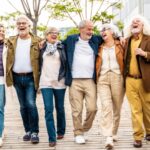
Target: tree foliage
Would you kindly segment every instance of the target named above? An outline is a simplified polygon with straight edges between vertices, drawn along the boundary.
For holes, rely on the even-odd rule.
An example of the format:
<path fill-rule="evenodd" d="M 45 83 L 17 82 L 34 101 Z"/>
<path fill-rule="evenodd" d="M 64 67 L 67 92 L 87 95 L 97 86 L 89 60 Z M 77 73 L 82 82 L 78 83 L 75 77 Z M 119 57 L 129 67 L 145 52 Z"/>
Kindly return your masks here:
<path fill-rule="evenodd" d="M 101 22 L 102 23 L 109 22 L 114 19 L 114 18 L 117 14 L 112 13 L 112 9 L 118 10 L 122 8 L 122 5 L 121 0 L 19 0 L 21 5 L 22 5 L 23 11 L 22 11 L 16 6 L 14 4 L 12 0 L 7 0 L 9 3 L 16 11 L 12 13 L 10 13 L 5 16 L 0 16 L 0 20 L 5 20 L 5 22 L 7 22 L 9 28 L 13 28 L 11 29 L 14 30 L 15 24 L 13 23 L 18 15 L 19 14 L 25 14 L 33 23 L 33 33 L 37 34 L 37 29 L 38 31 L 38 35 L 42 35 L 42 32 L 46 30 L 48 23 L 51 19 L 64 20 L 70 20 L 74 23 L 75 27 L 77 27 L 79 22 L 84 19 L 88 19 L 93 21 L 95 26 L 97 26 L 97 24 Z M 49 15 L 50 16 L 45 16 L 47 20 L 47 22 L 39 24 L 38 23 L 40 15 L 44 10 L 48 11 Z M 77 29 L 73 28 L 68 34 L 67 32 L 68 36 L 71 33 L 77 33 Z M 120 21 L 116 24 L 122 29 L 123 25 Z M 96 30 L 98 34 L 98 32 L 96 29 L 95 32 Z"/>
<path fill-rule="evenodd" d="M 79 21 L 86 19 L 92 20 L 94 23 L 95 24 L 98 22 L 102 22 L 102 23 L 106 22 L 110 22 L 115 16 L 117 14 L 112 14 L 112 9 L 120 9 L 122 8 L 122 4 L 120 0 L 51 0 L 51 2 L 47 7 L 47 9 L 50 13 L 52 18 L 66 20 L 64 19 L 68 19 L 72 21 L 77 28 L 77 26 Z"/>
<path fill-rule="evenodd" d="M 19 12 L 20 14 L 24 14 L 32 21 L 33 25 L 33 33 L 36 34 L 37 34 L 37 24 L 39 20 L 39 17 L 41 13 L 44 9 L 48 3 L 50 1 L 48 0 L 20 0 L 21 6 L 22 4 L 23 12 L 18 9 L 17 6 L 15 6 L 13 2 L 11 1 L 13 0 L 7 0 L 12 7 L 17 11 L 15 12 Z"/>

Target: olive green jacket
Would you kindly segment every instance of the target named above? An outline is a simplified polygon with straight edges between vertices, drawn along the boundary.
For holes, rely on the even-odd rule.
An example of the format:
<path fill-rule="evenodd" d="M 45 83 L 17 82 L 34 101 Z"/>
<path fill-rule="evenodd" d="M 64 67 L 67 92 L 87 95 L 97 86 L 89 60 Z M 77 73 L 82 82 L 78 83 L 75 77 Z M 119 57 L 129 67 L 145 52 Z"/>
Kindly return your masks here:
<path fill-rule="evenodd" d="M 39 57 L 40 53 L 39 46 L 40 38 L 30 33 L 31 37 L 31 44 L 30 55 L 31 65 L 33 70 L 33 74 L 34 80 L 35 88 L 38 89 L 39 83 Z M 6 67 L 6 82 L 7 86 L 9 86 L 13 85 L 13 81 L 12 70 L 15 58 L 15 54 L 17 42 L 18 36 L 14 36 L 10 37 L 7 41 L 7 50 Z"/>

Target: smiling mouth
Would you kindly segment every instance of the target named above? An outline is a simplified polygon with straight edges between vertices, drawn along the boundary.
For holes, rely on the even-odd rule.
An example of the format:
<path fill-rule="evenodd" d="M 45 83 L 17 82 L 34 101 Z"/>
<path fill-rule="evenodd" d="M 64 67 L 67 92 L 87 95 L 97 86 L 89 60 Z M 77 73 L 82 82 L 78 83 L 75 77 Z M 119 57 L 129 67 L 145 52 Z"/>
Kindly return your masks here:
<path fill-rule="evenodd" d="M 56 40 L 58 38 L 56 37 L 52 37 L 53 40 Z"/>
<path fill-rule="evenodd" d="M 105 34 L 103 34 L 102 37 L 104 38 L 108 35 Z"/>
<path fill-rule="evenodd" d="M 18 30 L 23 31 L 27 30 L 25 29 L 27 28 L 21 28 Z"/>
<path fill-rule="evenodd" d="M 138 28 L 138 25 L 134 25 L 133 27 L 134 29 Z"/>

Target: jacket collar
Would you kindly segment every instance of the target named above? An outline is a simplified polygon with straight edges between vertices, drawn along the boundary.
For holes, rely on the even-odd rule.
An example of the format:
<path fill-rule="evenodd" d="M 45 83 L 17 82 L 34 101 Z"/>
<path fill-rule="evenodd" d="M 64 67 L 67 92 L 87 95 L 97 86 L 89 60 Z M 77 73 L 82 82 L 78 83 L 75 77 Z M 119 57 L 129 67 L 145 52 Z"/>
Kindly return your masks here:
<path fill-rule="evenodd" d="M 17 42 L 18 36 L 18 35 L 11 37 L 9 40 L 11 44 L 15 47 Z M 36 42 L 37 44 L 37 42 L 36 38 L 33 37 L 35 37 L 31 32 L 29 33 L 31 37 L 31 46 L 35 44 Z"/>

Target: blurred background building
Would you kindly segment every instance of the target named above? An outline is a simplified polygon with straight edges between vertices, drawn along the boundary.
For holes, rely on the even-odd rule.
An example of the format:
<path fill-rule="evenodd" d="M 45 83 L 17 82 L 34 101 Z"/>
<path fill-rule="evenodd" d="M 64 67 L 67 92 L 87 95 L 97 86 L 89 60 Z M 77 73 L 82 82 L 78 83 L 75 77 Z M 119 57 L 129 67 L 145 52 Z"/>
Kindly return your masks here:
<path fill-rule="evenodd" d="M 124 24 L 125 25 L 129 22 L 132 17 L 138 14 L 140 14 L 144 16 L 150 21 L 150 0 L 121 0 L 123 4 L 123 8 L 117 12 L 116 11 L 118 10 L 113 9 L 115 10 L 113 10 L 115 14 L 118 14 L 116 18 L 116 19 L 121 20 Z"/>

